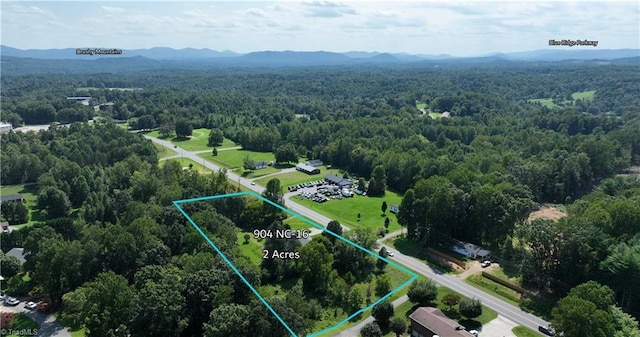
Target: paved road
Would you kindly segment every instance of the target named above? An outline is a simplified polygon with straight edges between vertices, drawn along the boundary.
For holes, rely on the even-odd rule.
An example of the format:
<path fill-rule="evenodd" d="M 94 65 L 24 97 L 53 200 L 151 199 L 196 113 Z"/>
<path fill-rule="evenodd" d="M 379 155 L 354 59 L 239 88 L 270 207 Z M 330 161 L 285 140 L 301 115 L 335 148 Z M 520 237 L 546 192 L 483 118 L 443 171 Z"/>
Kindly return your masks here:
<path fill-rule="evenodd" d="M 484 305 L 494 310 L 506 318 L 519 324 L 530 328 L 536 331 L 540 325 L 548 326 L 548 323 L 540 318 L 525 312 L 513 305 L 492 296 L 476 288 L 453 276 L 444 274 L 438 270 L 434 270 L 423 262 L 410 256 L 404 255 L 396 251 L 394 260 L 398 263 L 412 269 L 418 273 L 432 279 L 437 283 L 447 287 L 463 295 L 480 299 Z M 290 197 L 294 194 L 288 193 L 285 197 L 285 206 L 291 210 L 321 225 L 326 226 L 331 219 L 290 200 Z M 182 156 L 203 164 L 206 168 L 216 171 L 220 169 L 218 165 L 213 164 L 198 157 L 195 153 L 178 148 L 174 148 L 172 143 L 152 137 L 144 136 L 146 138 L 177 152 Z M 265 190 L 263 187 L 251 184 L 251 180 L 240 177 L 234 173 L 228 172 L 227 175 L 232 181 L 236 182 L 257 193 L 261 193 Z M 393 248 L 383 245 L 389 249 Z"/>

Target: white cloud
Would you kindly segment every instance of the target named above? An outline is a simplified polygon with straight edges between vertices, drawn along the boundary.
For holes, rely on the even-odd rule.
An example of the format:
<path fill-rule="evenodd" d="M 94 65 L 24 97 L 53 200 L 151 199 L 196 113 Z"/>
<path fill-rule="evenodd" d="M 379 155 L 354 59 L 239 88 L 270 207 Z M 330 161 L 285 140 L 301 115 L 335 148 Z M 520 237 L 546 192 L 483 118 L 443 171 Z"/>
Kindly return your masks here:
<path fill-rule="evenodd" d="M 245 14 L 251 16 L 264 17 L 266 16 L 264 11 L 262 9 L 258 8 L 250 8 L 245 11 Z"/>
<path fill-rule="evenodd" d="M 123 13 L 125 10 L 123 8 L 119 7 L 106 6 L 102 6 L 101 9 L 106 13 L 109 15 L 117 15 Z"/>

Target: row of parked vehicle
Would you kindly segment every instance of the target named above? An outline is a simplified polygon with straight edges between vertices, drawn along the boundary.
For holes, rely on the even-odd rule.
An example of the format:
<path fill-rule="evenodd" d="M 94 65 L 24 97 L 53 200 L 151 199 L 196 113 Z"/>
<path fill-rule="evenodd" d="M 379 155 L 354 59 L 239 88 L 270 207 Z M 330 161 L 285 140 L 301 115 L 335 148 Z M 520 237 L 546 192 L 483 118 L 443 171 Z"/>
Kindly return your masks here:
<path fill-rule="evenodd" d="M 327 201 L 327 199 L 323 196 L 318 193 L 305 192 L 301 192 L 300 195 L 301 196 L 303 197 L 319 203 L 322 203 Z"/>
<path fill-rule="evenodd" d="M 289 192 L 293 192 L 303 188 L 312 187 L 316 187 L 325 185 L 327 183 L 323 180 L 320 180 L 316 181 L 298 184 L 293 186 L 289 186 L 288 189 Z"/>
<path fill-rule="evenodd" d="M 48 304 L 45 302 L 41 302 L 37 303 L 32 301 L 25 302 L 25 308 L 31 310 L 37 310 L 44 313 L 48 312 Z M 7 306 L 17 306 L 21 301 L 17 298 L 5 295 L 0 293 L 0 302 L 3 302 Z"/>

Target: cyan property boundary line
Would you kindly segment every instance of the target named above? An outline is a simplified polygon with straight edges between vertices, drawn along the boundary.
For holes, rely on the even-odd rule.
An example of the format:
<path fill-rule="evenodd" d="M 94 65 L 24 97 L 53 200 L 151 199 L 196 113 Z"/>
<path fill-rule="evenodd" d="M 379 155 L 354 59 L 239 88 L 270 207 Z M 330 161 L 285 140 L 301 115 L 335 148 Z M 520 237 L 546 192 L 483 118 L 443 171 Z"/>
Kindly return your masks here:
<path fill-rule="evenodd" d="M 290 215 L 298 218 L 310 225 L 327 233 L 369 254 L 410 275 L 411 278 L 387 294 L 368 306 L 359 310 L 337 324 L 333 326 L 311 334 L 306 337 L 314 337 L 338 328 L 353 318 L 370 309 L 376 305 L 402 289 L 417 279 L 418 275 L 402 266 L 394 262 L 382 257 L 378 254 L 367 249 L 347 239 L 328 230 L 324 227 L 310 220 L 303 216 L 281 206 L 252 191 L 240 192 L 173 201 L 173 203 L 177 208 L 196 230 L 205 240 L 222 258 L 250 289 L 267 308 L 278 320 L 293 337 L 299 337 L 259 293 L 248 281 L 233 264 L 192 219 L 179 204 L 224 198 L 229 197 L 235 197 L 247 195 L 252 196 L 270 204 Z"/>

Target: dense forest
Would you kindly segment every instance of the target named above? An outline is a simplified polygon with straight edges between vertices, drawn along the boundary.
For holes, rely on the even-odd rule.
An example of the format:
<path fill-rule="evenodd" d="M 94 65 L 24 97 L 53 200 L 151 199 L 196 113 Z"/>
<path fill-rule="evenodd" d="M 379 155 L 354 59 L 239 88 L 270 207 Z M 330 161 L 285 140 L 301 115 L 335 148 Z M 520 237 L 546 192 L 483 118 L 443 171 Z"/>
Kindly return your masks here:
<path fill-rule="evenodd" d="M 12 133 L 2 136 L 1 179 L 3 185 L 38 182 L 38 205 L 49 218 L 47 222 L 1 236 L 3 250 L 22 245 L 29 254 L 24 269 L 32 273 L 34 282 L 65 307 L 66 318 L 91 325 L 91 336 L 147 331 L 156 336 L 221 335 L 216 331 L 223 322 L 210 322 L 209 312 L 241 312 L 275 326 L 271 337 L 283 334 L 254 301 L 238 281 L 209 250 L 170 203 L 175 200 L 231 191 L 222 173 L 204 177 L 169 164 L 159 169 L 154 147 L 140 136 L 114 126 L 108 120 L 126 120 L 133 130 L 172 129 L 179 125 L 211 129 L 251 150 L 270 152 L 285 146 L 294 148 L 299 156 L 323 160 L 355 177 L 372 178 L 388 189 L 404 194 L 399 219 L 411 238 L 423 243 L 430 234 L 483 244 L 518 267 L 527 287 L 559 299 L 573 287 L 593 278 L 610 286 L 619 305 L 629 312 L 640 313 L 639 275 L 639 264 L 640 184 L 633 179 L 612 178 L 629 167 L 640 164 L 640 73 L 635 65 L 515 64 L 507 66 L 325 67 L 269 69 L 222 69 L 213 71 L 159 70 L 119 74 L 2 76 L 1 117 L 14 125 L 83 122 L 95 116 L 106 123 L 80 123 L 30 134 Z M 259 206 L 220 203 L 195 205 L 189 211 L 216 224 L 243 224 L 242 216 L 254 216 Z M 557 222 L 544 221 L 524 222 L 529 213 L 540 203 L 566 204 L 569 216 Z M 330 262 L 347 285 L 367 275 L 347 275 L 348 269 L 367 273 L 373 263 L 363 258 L 356 267 Z M 294 296 L 279 299 L 305 317 L 295 321 L 312 320 L 317 314 L 314 302 L 292 303 Z M 238 257 L 237 263 L 258 281 L 270 282 L 283 276 L 265 274 Z M 114 102 L 96 109 L 66 100 L 66 96 L 92 96 L 92 105 Z M 328 240 L 322 240 L 322 249 L 339 254 L 354 254 Z M 202 306 L 202 292 L 225 287 L 220 298 L 211 298 Z M 595 91 L 592 98 L 574 98 L 573 93 Z M 18 278 L 9 281 L 14 290 L 25 287 Z M 126 303 L 128 310 L 112 311 L 114 303 Z M 449 112 L 449 117 L 431 118 L 429 113 Z M 147 304 L 141 309 L 134 296 L 142 296 Z M 128 87 L 142 89 L 128 92 L 108 89 Z M 223 244 L 226 234 L 211 231 Z M 131 318 L 131 326 L 118 327 L 125 318 Z M 539 99 L 549 99 L 553 105 L 541 105 Z M 325 284 L 314 285 L 328 293 Z M 256 218 L 270 219 L 267 213 Z M 167 314 L 164 304 L 175 314 Z"/>

